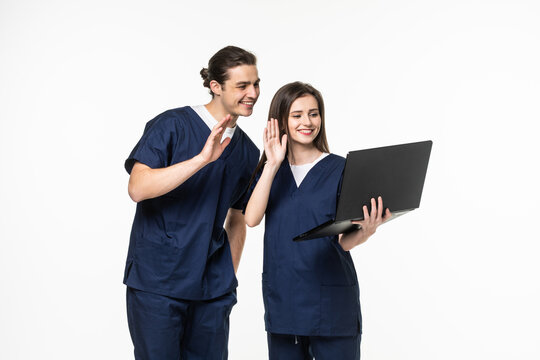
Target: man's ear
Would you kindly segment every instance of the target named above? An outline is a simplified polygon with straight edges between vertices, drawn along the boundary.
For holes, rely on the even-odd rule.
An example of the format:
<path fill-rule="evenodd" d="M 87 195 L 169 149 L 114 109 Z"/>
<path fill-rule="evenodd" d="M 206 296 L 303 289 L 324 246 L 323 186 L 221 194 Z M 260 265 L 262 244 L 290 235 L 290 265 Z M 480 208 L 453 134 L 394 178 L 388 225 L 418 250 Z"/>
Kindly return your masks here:
<path fill-rule="evenodd" d="M 222 88 L 221 84 L 219 84 L 216 80 L 212 80 L 210 83 L 210 88 L 214 95 L 220 96 L 222 92 Z"/>

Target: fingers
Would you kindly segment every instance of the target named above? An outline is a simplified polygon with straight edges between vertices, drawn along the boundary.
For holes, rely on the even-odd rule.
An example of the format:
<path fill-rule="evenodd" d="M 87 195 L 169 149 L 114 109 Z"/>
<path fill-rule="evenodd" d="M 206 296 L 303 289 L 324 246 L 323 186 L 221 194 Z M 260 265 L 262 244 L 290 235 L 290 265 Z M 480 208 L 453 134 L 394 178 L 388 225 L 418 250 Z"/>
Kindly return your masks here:
<path fill-rule="evenodd" d="M 270 141 L 272 137 L 273 123 L 272 124 L 273 119 L 271 118 L 270 118 L 267 123 L 267 140 Z"/>
<path fill-rule="evenodd" d="M 383 201 L 381 196 L 378 197 L 376 201 L 375 198 L 371 198 L 371 210 L 369 216 L 369 220 L 374 221 L 378 221 L 382 220 L 383 216 L 384 209 L 383 205 Z"/>
<path fill-rule="evenodd" d="M 389 209 L 387 208 L 385 212 L 385 214 L 383 218 L 383 221 L 386 221 L 392 217 L 392 215 Z"/>
<path fill-rule="evenodd" d="M 222 135 L 229 122 L 231 118 L 230 114 L 228 114 L 219 122 L 214 126 L 211 132 L 211 136 L 214 140 Z"/>
<path fill-rule="evenodd" d="M 358 225 L 358 229 L 362 229 L 365 224 L 365 221 L 363 220 L 352 220 L 351 223 L 357 225 Z"/>
<path fill-rule="evenodd" d="M 231 116 L 232 115 L 228 114 L 219 122 L 214 127 L 214 128 L 219 127 L 223 128 L 227 127 L 228 122 L 231 120 Z"/>
<path fill-rule="evenodd" d="M 287 146 L 287 136 L 285 133 L 282 137 L 281 147 L 283 151 L 285 151 Z"/>
<path fill-rule="evenodd" d="M 370 216 L 371 220 L 375 220 L 377 215 L 377 207 L 376 202 L 374 198 L 371 198 L 371 211 Z"/>
<path fill-rule="evenodd" d="M 383 211 L 383 203 L 382 198 L 380 195 L 378 198 L 377 215 L 377 219 L 382 219 Z"/>
<path fill-rule="evenodd" d="M 221 136 L 223 133 L 226 127 L 220 127 L 216 129 L 215 128 L 214 137 Z"/>
<path fill-rule="evenodd" d="M 382 198 L 380 195 L 377 199 L 371 198 L 370 202 L 371 204 L 371 210 L 368 212 L 367 206 L 364 205 L 363 209 L 364 215 L 364 221 L 368 222 L 376 226 L 383 222 L 383 212 L 384 210 Z M 389 212 L 387 209 L 387 213 Z"/>
<path fill-rule="evenodd" d="M 221 149 L 221 151 L 223 151 L 231 141 L 231 138 L 230 137 L 226 137 L 220 145 Z"/>
<path fill-rule="evenodd" d="M 275 126 L 275 119 L 272 118 L 270 124 L 271 135 L 271 139 L 274 139 L 276 137 Z"/>
<path fill-rule="evenodd" d="M 273 118 L 271 118 L 267 121 L 267 125 L 264 130 L 263 137 L 263 141 L 269 142 L 273 140 L 275 140 L 279 141 L 279 136 L 280 134 L 278 120 Z"/>
<path fill-rule="evenodd" d="M 277 119 L 271 118 L 268 122 L 267 126 L 269 134 L 269 138 L 272 139 L 278 138 L 279 136 L 279 128 Z"/>
<path fill-rule="evenodd" d="M 273 124 L 273 120 L 272 118 L 267 121 L 267 125 L 265 129 L 264 130 L 264 136 L 263 138 L 264 142 L 268 143 L 273 140 L 274 136 L 274 129 Z"/>
<path fill-rule="evenodd" d="M 392 214 L 388 208 L 384 209 L 382 197 L 380 196 L 378 197 L 377 214 L 377 219 L 376 217 L 377 222 L 383 223 L 392 217 Z"/>
<path fill-rule="evenodd" d="M 224 129 L 223 127 L 219 127 L 216 125 L 212 130 L 207 140 L 205 147 L 208 146 L 212 147 L 214 144 L 219 143 L 220 140 L 223 133 Z"/>
<path fill-rule="evenodd" d="M 362 209 L 364 218 L 363 220 L 353 220 L 352 224 L 360 225 L 359 231 L 360 231 L 364 234 L 363 236 L 369 237 L 375 233 L 378 226 L 388 219 L 392 215 L 388 209 L 384 210 L 382 197 L 380 195 L 377 199 L 373 198 L 370 199 L 371 211 L 367 205 L 363 205 Z M 384 217 L 382 216 L 384 211 Z"/>
<path fill-rule="evenodd" d="M 273 128 L 273 119 L 271 118 L 267 121 L 267 125 L 265 129 L 264 130 L 264 136 L 263 140 L 266 142 L 270 142 L 272 138 Z"/>
<path fill-rule="evenodd" d="M 364 219 L 363 221 L 368 221 L 369 219 L 369 215 L 368 208 L 365 204 L 363 207 L 363 211 Z"/>
<path fill-rule="evenodd" d="M 211 132 L 210 137 L 212 137 L 214 139 L 218 138 L 217 137 L 222 135 L 226 127 L 226 125 L 229 120 L 225 118 L 222 120 L 214 126 Z"/>
<path fill-rule="evenodd" d="M 277 121 L 276 119 L 272 119 L 272 138 L 275 139 L 277 138 L 279 141 L 279 131 Z"/>

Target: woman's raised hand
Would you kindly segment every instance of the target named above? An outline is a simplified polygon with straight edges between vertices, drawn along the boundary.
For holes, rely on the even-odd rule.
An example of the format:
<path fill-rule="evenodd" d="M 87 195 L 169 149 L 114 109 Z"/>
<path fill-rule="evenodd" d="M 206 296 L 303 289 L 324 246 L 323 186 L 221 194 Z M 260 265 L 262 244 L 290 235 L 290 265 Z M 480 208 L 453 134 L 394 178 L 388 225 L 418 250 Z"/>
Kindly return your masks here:
<path fill-rule="evenodd" d="M 281 143 L 280 140 L 280 134 L 279 127 L 277 119 L 272 118 L 268 121 L 267 126 L 264 130 L 263 143 L 264 141 L 264 149 L 267 159 L 267 164 L 273 166 L 279 166 L 284 159 L 286 153 L 287 147 L 287 136 L 285 133 L 281 138 Z"/>

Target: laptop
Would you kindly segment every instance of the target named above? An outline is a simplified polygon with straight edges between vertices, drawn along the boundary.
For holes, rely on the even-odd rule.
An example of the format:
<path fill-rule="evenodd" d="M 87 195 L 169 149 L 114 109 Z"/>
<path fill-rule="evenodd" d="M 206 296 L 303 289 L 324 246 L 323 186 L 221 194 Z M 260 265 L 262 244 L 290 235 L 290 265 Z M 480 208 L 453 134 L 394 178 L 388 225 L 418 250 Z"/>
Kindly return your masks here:
<path fill-rule="evenodd" d="M 386 221 L 394 219 L 419 207 L 425 178 L 432 146 L 432 140 L 374 148 L 349 152 L 346 159 L 341 191 L 338 201 L 336 218 L 295 237 L 294 241 L 307 240 L 336 235 L 349 232 L 359 228 L 358 224 L 353 224 L 351 220 L 364 220 L 362 205 L 367 205 L 369 211 L 371 207 L 371 198 L 382 196 L 384 209 L 389 208 L 393 216 Z"/>

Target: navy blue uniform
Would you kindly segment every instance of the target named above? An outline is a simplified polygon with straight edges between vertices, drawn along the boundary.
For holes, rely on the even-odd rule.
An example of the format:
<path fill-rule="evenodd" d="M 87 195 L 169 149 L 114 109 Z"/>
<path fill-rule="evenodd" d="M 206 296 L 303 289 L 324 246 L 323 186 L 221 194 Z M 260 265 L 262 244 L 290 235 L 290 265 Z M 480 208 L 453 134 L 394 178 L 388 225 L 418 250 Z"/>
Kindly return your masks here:
<path fill-rule="evenodd" d="M 136 312 L 144 306 L 148 313 L 159 313 L 159 306 L 181 309 L 177 302 L 184 301 L 189 309 L 162 316 L 165 322 L 179 316 L 194 316 L 193 304 L 205 304 L 214 299 L 221 301 L 225 298 L 230 299 L 229 310 L 236 301 L 234 292 L 238 284 L 234 272 L 228 238 L 223 226 L 229 208 L 241 209 L 246 187 L 259 156 L 259 150 L 241 129 L 237 128 L 230 142 L 219 159 L 207 165 L 178 187 L 167 194 L 138 203 L 132 229 L 125 271 L 124 282 L 128 287 L 128 307 L 138 303 L 138 308 L 128 308 L 131 329 L 137 355 L 137 342 L 148 342 L 145 337 L 152 336 L 151 331 L 156 333 L 151 343 L 163 342 L 155 328 L 160 321 L 148 319 L 147 314 Z M 129 174 L 136 160 L 152 168 L 164 168 L 192 158 L 200 153 L 211 131 L 199 116 L 189 106 L 167 111 L 148 122 L 142 137 L 125 162 L 125 167 Z M 145 326 L 134 326 L 139 321 L 149 321 L 149 334 L 144 334 Z M 228 312 L 224 310 L 227 319 L 215 320 L 214 327 L 219 328 L 228 320 Z M 160 302 L 150 299 L 154 295 L 163 296 Z M 167 298 L 172 302 L 168 306 L 163 303 Z"/>
<path fill-rule="evenodd" d="M 351 340 L 354 347 L 358 348 L 361 330 L 361 318 L 358 281 L 353 262 L 349 252 L 344 251 L 339 244 L 337 236 L 293 243 L 292 238 L 335 217 L 337 202 L 345 159 L 332 153 L 316 164 L 308 173 L 298 188 L 286 158 L 273 180 L 265 216 L 263 287 L 266 329 L 269 334 L 270 358 L 287 358 L 284 354 L 274 353 L 278 351 L 271 344 L 281 344 L 284 337 L 277 338 L 271 341 L 272 336 L 276 334 L 296 335 L 294 342 L 287 340 L 293 344 L 298 342 L 298 336 L 303 342 L 305 337 L 332 337 L 336 339 L 345 337 Z"/>

